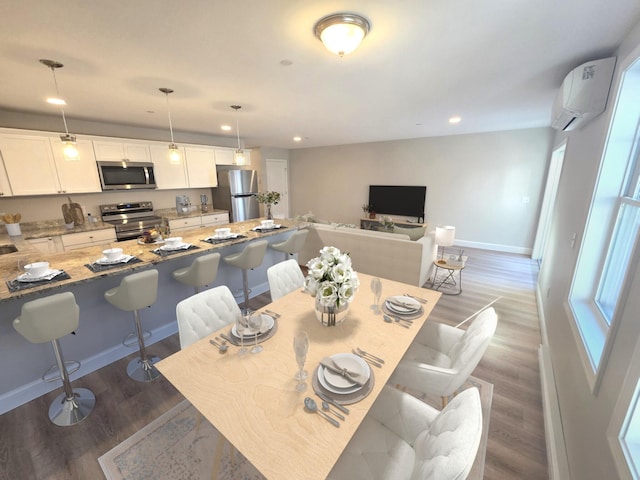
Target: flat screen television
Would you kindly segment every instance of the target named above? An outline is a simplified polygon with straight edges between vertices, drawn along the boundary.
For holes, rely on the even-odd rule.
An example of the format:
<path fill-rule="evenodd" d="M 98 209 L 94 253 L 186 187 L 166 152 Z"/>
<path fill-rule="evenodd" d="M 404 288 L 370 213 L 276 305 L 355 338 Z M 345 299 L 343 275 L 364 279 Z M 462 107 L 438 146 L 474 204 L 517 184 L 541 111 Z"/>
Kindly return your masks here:
<path fill-rule="evenodd" d="M 401 186 L 379 185 L 370 185 L 369 190 L 369 204 L 373 206 L 373 210 L 377 213 L 393 215 L 400 215 L 416 217 L 424 217 L 426 197 L 426 186 Z"/>

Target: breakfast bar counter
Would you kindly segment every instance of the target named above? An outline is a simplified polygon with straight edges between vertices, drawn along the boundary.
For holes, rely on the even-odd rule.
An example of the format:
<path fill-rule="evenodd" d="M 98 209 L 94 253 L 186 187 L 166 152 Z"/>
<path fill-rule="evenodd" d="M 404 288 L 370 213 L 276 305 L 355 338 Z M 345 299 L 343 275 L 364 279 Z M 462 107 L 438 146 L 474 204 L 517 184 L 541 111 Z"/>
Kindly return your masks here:
<path fill-rule="evenodd" d="M 82 361 L 82 367 L 71 378 L 78 378 L 135 352 L 135 348 L 123 347 L 122 340 L 133 328 L 131 315 L 116 309 L 104 299 L 104 291 L 119 285 L 124 276 L 133 272 L 153 268 L 159 270 L 158 300 L 149 308 L 140 312 L 143 328 L 152 332 L 148 348 L 152 352 L 154 343 L 177 332 L 175 309 L 178 302 L 193 294 L 193 288 L 173 280 L 172 271 L 189 265 L 197 256 L 218 251 L 223 257 L 241 251 L 247 242 L 263 238 L 270 243 L 282 242 L 300 226 L 292 220 L 277 220 L 283 228 L 263 232 L 254 231 L 262 219 L 180 231 L 179 236 L 194 247 L 186 250 L 153 253 L 163 244 L 145 244 L 138 240 L 115 242 L 108 246 L 94 246 L 57 254 L 42 254 L 21 237 L 0 236 L 0 244 L 11 244 L 17 247 L 17 252 L 0 255 L 0 273 L 2 280 L 0 287 L 0 361 L 9 367 L 0 369 L 0 414 L 58 387 L 58 382 L 44 383 L 40 377 L 54 361 L 53 352 L 48 344 L 30 344 L 13 329 L 12 321 L 20 315 L 21 306 L 27 301 L 66 291 L 73 292 L 80 309 L 80 322 L 76 333 L 60 340 L 66 359 Z M 17 291 L 10 291 L 8 284 L 22 274 L 24 265 L 37 261 L 48 261 L 51 269 L 63 270 L 69 278 L 26 287 L 19 285 Z M 249 272 L 249 282 L 253 297 L 268 290 L 266 269 L 282 260 L 282 253 L 268 248 L 261 266 Z M 103 256 L 102 251 L 110 246 L 122 248 L 124 254 L 134 256 L 137 260 L 95 272 L 87 267 Z M 233 292 L 242 290 L 241 271 L 221 261 L 216 281 L 210 286 L 227 285 Z M 215 234 L 215 228 L 228 227 L 240 237 L 213 244 L 202 240 Z"/>

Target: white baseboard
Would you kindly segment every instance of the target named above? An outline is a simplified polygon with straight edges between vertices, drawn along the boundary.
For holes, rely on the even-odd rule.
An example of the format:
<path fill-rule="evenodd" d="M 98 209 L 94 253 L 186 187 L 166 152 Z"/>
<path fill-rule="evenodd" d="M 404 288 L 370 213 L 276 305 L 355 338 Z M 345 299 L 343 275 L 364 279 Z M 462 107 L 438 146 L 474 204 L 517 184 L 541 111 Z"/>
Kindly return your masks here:
<path fill-rule="evenodd" d="M 508 245 L 494 244 L 489 243 L 477 242 L 461 240 L 456 239 L 453 247 L 465 247 L 481 249 L 485 250 L 519 254 L 527 255 L 531 255 L 532 251 L 532 248 L 512 246 Z"/>

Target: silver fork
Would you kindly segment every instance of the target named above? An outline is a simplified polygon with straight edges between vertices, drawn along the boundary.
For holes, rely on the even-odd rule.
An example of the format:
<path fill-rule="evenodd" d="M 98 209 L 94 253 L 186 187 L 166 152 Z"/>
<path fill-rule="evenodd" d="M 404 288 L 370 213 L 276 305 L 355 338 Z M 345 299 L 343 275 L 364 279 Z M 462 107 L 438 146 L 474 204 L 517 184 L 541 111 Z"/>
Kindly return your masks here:
<path fill-rule="evenodd" d="M 358 347 L 356 347 L 356 349 L 360 354 L 365 355 L 370 357 L 376 361 L 380 363 L 385 363 L 383 359 L 367 352 Z"/>
<path fill-rule="evenodd" d="M 270 315 L 276 319 L 280 318 L 282 316 L 276 312 L 270 311 L 272 310 L 264 309 L 264 312 Z"/>
<path fill-rule="evenodd" d="M 352 348 L 352 353 L 360 357 L 364 360 L 372 365 L 381 368 L 382 366 L 383 365 L 370 357 L 358 352 L 357 350 L 353 349 Z"/>
<path fill-rule="evenodd" d="M 405 293 L 404 295 L 413 299 L 419 302 L 419 303 L 426 304 L 428 301 L 425 299 L 412 295 L 408 293 Z"/>

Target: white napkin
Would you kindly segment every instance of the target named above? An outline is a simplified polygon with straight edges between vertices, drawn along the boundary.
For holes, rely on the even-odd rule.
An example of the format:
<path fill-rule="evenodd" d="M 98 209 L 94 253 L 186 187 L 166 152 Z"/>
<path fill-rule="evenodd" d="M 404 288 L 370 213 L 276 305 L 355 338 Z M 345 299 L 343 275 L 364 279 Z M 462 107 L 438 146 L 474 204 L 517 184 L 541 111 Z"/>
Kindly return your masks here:
<path fill-rule="evenodd" d="M 347 379 L 360 386 L 362 386 L 368 381 L 368 377 L 362 373 L 356 372 L 351 371 L 342 367 L 339 362 L 335 360 L 330 357 L 326 357 L 321 360 L 320 364 L 324 367 L 337 374 L 343 375 Z"/>

